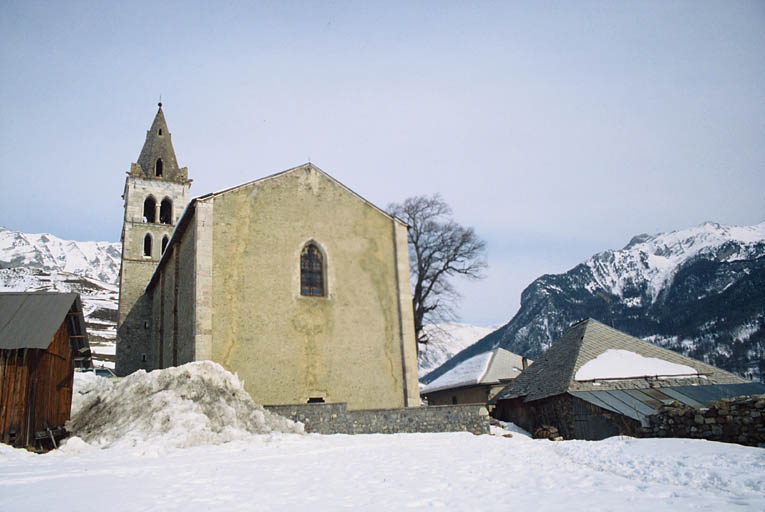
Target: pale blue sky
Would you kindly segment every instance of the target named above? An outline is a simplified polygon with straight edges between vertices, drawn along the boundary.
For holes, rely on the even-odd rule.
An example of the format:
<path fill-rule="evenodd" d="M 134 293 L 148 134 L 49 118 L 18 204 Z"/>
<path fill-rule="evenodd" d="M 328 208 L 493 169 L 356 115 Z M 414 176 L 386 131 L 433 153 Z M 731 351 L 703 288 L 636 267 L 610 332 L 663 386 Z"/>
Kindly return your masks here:
<path fill-rule="evenodd" d="M 765 2 L 278 2 L 268 3 L 16 2 L 0 1 L 0 225 L 27 232 L 49 232 L 66 239 L 118 241 L 121 226 L 124 173 L 137 158 L 161 94 L 180 165 L 188 167 L 194 197 L 311 161 L 380 207 L 412 195 L 439 192 L 453 207 L 458 220 L 474 227 L 488 242 L 488 279 L 463 285 L 462 320 L 484 325 L 508 321 L 517 308 L 521 290 L 538 275 L 564 271 L 595 252 L 623 246 L 635 234 L 685 228 L 709 220 L 732 224 L 755 224 L 765 219 Z"/>

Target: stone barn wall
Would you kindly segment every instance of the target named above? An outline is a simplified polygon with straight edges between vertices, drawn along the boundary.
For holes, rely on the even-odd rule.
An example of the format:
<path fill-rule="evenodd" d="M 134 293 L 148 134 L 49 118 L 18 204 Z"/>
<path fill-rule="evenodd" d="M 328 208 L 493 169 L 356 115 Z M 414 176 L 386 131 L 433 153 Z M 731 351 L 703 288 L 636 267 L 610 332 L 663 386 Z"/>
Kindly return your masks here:
<path fill-rule="evenodd" d="M 625 435 L 638 436 L 641 432 L 641 426 L 639 422 L 630 418 L 608 411 L 567 394 L 563 394 L 525 403 L 522 398 L 499 401 L 491 416 L 504 421 L 510 421 L 531 433 L 543 425 L 555 426 L 565 439 L 599 440 L 616 435 Z"/>
<path fill-rule="evenodd" d="M 644 429 L 643 436 L 648 437 L 667 437 L 696 438 L 754 446 L 765 446 L 765 395 L 755 395 L 715 401 L 704 407 L 694 408 L 677 402 L 664 406 L 657 414 L 650 417 L 650 426 Z"/>

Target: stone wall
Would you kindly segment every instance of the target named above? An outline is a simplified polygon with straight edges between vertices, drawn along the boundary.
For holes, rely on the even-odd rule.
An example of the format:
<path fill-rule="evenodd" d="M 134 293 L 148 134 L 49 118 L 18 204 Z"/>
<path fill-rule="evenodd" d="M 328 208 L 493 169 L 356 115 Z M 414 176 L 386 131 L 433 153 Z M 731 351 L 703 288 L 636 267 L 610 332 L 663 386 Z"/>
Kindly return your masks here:
<path fill-rule="evenodd" d="M 479 404 L 367 410 L 348 410 L 346 403 L 318 403 L 311 404 L 266 406 L 269 411 L 303 423 L 307 432 L 325 434 L 415 433 L 436 432 L 450 432 L 465 431 L 477 434 L 489 434 L 489 417 L 485 406 Z"/>
<path fill-rule="evenodd" d="M 644 428 L 643 437 L 665 437 L 698 438 L 717 441 L 737 443 L 752 446 L 765 446 L 765 395 L 755 395 L 748 397 L 740 397 L 715 401 L 703 407 L 695 408 L 676 402 L 663 406 L 657 414 L 650 417 L 650 426 Z"/>

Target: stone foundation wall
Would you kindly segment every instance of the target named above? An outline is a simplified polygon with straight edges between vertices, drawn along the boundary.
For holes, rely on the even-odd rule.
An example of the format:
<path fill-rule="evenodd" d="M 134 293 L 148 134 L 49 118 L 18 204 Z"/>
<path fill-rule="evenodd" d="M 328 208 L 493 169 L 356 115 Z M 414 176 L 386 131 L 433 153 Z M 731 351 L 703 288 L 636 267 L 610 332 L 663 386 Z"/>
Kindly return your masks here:
<path fill-rule="evenodd" d="M 489 417 L 485 406 L 478 404 L 366 410 L 348 410 L 346 403 L 320 403 L 312 404 L 265 406 L 267 410 L 304 424 L 307 432 L 325 434 L 413 433 L 466 431 L 475 434 L 489 434 Z"/>
<path fill-rule="evenodd" d="M 765 446 L 765 395 L 756 395 L 748 397 L 740 397 L 715 401 L 704 407 L 694 408 L 676 402 L 662 407 L 659 413 L 650 417 L 650 426 L 645 428 L 642 436 L 647 437 L 668 437 L 697 438 L 755 446 Z"/>

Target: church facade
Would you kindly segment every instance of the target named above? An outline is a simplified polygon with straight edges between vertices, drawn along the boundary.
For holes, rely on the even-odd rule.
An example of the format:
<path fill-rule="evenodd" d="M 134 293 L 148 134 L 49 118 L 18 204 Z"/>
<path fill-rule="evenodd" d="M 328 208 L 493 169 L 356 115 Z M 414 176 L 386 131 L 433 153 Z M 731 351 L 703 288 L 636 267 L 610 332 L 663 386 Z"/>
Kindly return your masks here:
<path fill-rule="evenodd" d="M 351 409 L 393 408 L 419 405 L 416 345 L 413 322 L 406 225 L 362 198 L 311 163 L 216 193 L 200 196 L 185 204 L 189 183 L 186 170 L 178 168 L 161 106 L 137 163 L 133 165 L 126 181 L 120 304 L 117 349 L 117 374 L 124 375 L 139 369 L 153 370 L 204 359 L 214 360 L 243 379 L 246 388 L 257 402 L 268 405 L 319 402 L 346 402 Z M 160 205 L 150 219 L 152 199 Z M 157 175 L 157 161 L 161 161 L 161 176 Z"/>

